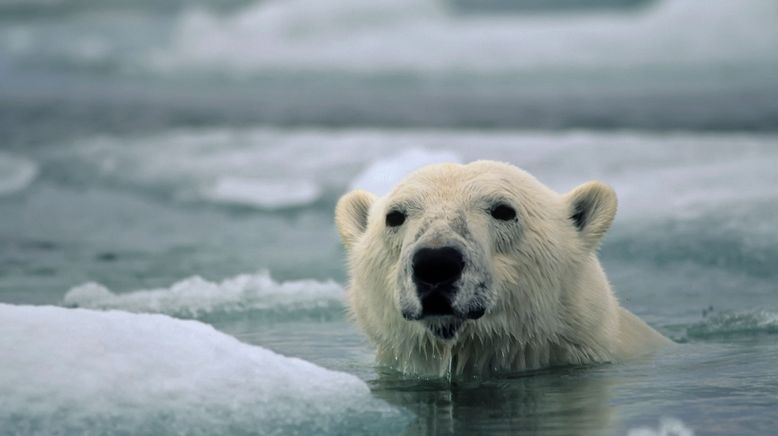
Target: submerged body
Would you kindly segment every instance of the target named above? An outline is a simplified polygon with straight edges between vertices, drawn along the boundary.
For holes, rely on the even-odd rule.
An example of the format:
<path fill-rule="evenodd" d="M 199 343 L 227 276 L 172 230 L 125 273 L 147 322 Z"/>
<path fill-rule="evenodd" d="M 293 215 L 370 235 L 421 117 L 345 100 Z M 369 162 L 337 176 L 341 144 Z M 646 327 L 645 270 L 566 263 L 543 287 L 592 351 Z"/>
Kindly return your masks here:
<path fill-rule="evenodd" d="M 627 310 L 619 306 L 595 253 L 616 213 L 616 199 L 612 189 L 600 182 L 589 182 L 564 195 L 557 194 L 520 169 L 499 162 L 481 161 L 465 165 L 443 164 L 426 167 L 410 175 L 382 199 L 363 191 L 355 191 L 342 197 L 336 209 L 337 227 L 348 252 L 350 281 L 348 297 L 350 313 L 377 348 L 378 362 L 411 374 L 435 376 L 445 374 L 482 374 L 624 360 L 649 353 L 671 342 Z"/>

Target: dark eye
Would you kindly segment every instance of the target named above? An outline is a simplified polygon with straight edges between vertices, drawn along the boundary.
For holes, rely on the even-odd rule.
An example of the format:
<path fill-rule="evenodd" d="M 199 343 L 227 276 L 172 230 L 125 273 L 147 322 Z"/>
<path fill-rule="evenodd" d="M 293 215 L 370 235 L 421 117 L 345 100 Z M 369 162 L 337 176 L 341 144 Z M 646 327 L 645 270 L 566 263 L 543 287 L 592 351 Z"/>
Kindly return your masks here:
<path fill-rule="evenodd" d="M 400 211 L 392 211 L 387 214 L 386 219 L 386 225 L 390 227 L 395 227 L 399 226 L 403 224 L 406 218 L 405 213 Z"/>
<path fill-rule="evenodd" d="M 516 211 L 511 207 L 507 205 L 503 204 L 498 204 L 491 209 L 491 214 L 493 218 L 500 220 L 506 221 L 513 220 L 516 216 Z"/>

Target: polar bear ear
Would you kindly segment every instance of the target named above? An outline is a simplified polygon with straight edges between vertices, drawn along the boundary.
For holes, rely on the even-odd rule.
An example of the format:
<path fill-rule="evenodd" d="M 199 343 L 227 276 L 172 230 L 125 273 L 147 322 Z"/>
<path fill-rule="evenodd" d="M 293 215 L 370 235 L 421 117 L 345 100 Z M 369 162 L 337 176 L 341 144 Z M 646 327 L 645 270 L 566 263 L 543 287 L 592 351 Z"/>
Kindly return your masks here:
<path fill-rule="evenodd" d="M 602 238 L 609 228 L 615 216 L 617 208 L 617 201 L 615 193 L 608 185 L 597 181 L 591 181 L 577 187 L 566 195 L 570 220 L 577 230 L 588 249 L 596 249 Z"/>
<path fill-rule="evenodd" d="M 374 194 L 361 190 L 357 190 L 348 193 L 341 197 L 337 204 L 335 212 L 335 222 L 341 239 L 346 248 L 350 247 L 362 233 L 366 230 L 369 210 L 376 198 Z"/>

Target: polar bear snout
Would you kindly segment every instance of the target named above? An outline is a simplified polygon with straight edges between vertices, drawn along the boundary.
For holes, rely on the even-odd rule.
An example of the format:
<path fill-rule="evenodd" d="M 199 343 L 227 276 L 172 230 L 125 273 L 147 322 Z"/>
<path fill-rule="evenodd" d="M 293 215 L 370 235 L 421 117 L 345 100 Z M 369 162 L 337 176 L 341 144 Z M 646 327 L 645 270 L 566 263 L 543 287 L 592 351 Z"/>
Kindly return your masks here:
<path fill-rule="evenodd" d="M 458 249 L 451 247 L 442 247 L 440 248 L 420 248 L 413 256 L 412 263 L 413 279 L 422 309 L 422 316 L 447 315 L 454 314 L 452 301 L 457 291 L 456 283 L 462 275 L 465 265 L 463 254 Z"/>
<path fill-rule="evenodd" d="M 444 247 L 440 248 L 424 248 L 420 249 L 414 254 L 412 263 L 413 267 L 413 274 L 414 282 L 421 288 L 432 290 L 450 285 L 460 278 L 465 265 L 463 255 L 458 249 L 451 247 Z"/>

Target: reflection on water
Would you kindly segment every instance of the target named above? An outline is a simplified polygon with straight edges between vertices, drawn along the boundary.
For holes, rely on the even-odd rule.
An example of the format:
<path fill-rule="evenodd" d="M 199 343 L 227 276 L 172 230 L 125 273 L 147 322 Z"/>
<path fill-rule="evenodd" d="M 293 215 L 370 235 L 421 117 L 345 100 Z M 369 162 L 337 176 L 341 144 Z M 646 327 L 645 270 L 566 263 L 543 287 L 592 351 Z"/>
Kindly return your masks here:
<path fill-rule="evenodd" d="M 774 394 L 778 388 L 778 371 L 773 362 L 778 356 L 778 344 L 769 333 L 719 336 L 709 342 L 689 342 L 665 351 L 653 357 L 622 363 L 570 368 L 562 368 L 488 378 L 424 379 L 402 376 L 396 372 L 373 366 L 373 352 L 363 337 L 348 321 L 273 323 L 224 320 L 215 325 L 247 342 L 264 346 L 283 354 L 297 356 L 326 367 L 355 374 L 368 382 L 374 395 L 401 409 L 409 412 L 415 417 L 405 433 L 410 435 L 449 434 L 625 435 L 632 429 L 679 428 L 699 434 L 769 434 L 775 423 L 775 408 L 778 404 Z M 683 326 L 679 329 L 696 328 L 692 325 Z"/>
<path fill-rule="evenodd" d="M 407 379 L 394 374 L 381 374 L 380 378 L 372 383 L 373 392 L 379 397 L 391 403 L 412 411 L 418 418 L 409 430 L 408 434 L 544 434 L 548 435 L 569 434 L 572 428 L 580 435 L 609 433 L 613 425 L 610 391 L 611 379 L 600 373 L 593 373 L 584 368 L 568 368 L 490 379 L 438 381 Z"/>

